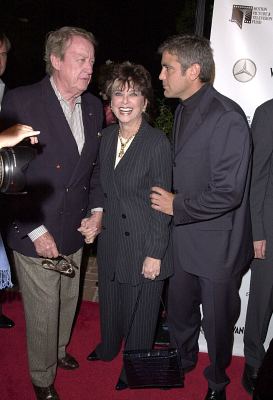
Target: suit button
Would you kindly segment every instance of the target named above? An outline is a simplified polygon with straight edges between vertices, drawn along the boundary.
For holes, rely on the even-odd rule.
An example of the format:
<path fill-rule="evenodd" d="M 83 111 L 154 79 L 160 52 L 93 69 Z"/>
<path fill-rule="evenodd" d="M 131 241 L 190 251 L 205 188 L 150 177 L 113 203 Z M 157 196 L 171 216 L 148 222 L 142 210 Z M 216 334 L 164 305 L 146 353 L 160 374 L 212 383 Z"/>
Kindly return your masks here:
<path fill-rule="evenodd" d="M 104 226 L 102 226 L 102 230 L 106 230 L 106 227 Z"/>
<path fill-rule="evenodd" d="M 122 218 L 125 219 L 126 219 L 126 215 L 124 214 L 122 214 Z"/>
<path fill-rule="evenodd" d="M 107 193 L 104 193 L 104 197 L 107 198 Z"/>
<path fill-rule="evenodd" d="M 173 162 L 173 167 L 176 167 L 176 162 Z"/>
<path fill-rule="evenodd" d="M 176 188 L 173 192 L 174 194 L 178 194 L 178 190 Z"/>
<path fill-rule="evenodd" d="M 130 236 L 130 233 L 129 232 L 125 232 L 125 236 Z"/>

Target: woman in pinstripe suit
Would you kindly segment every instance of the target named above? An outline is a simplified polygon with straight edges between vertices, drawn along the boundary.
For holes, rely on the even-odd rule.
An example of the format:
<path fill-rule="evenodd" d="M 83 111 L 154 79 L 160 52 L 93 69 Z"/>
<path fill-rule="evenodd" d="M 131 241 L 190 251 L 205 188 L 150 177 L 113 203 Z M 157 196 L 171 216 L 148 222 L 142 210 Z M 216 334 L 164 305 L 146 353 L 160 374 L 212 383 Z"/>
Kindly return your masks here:
<path fill-rule="evenodd" d="M 169 141 L 164 133 L 152 127 L 144 118 L 152 96 L 152 91 L 150 75 L 143 66 L 125 62 L 115 66 L 111 80 L 107 84 L 107 92 L 111 100 L 111 108 L 119 123 L 112 125 L 103 130 L 100 151 L 100 172 L 105 201 L 102 228 L 98 243 L 98 262 L 101 329 L 101 342 L 88 357 L 89 361 L 101 360 L 110 361 L 118 354 L 122 341 L 126 335 L 129 323 L 137 297 L 140 284 L 144 278 L 144 283 L 136 315 L 126 345 L 126 350 L 135 349 L 152 348 L 160 304 L 160 298 L 164 281 L 172 272 L 172 264 L 168 250 L 170 218 L 165 214 L 153 210 L 150 205 L 150 191 L 152 186 L 159 186 L 171 190 L 171 153 Z M 115 390 L 127 389 L 126 375 L 123 368 Z M 90 239 L 87 234 L 86 241 Z"/>

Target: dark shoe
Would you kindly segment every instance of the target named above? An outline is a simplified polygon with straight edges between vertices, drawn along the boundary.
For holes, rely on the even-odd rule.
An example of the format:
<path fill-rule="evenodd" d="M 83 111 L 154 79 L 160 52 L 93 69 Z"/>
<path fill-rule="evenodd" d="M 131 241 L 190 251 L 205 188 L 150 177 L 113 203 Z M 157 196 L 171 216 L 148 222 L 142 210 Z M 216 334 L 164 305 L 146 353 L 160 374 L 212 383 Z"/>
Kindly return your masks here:
<path fill-rule="evenodd" d="M 35 386 L 33 383 L 33 387 L 36 395 L 36 399 L 39 400 L 60 400 L 60 399 L 53 385 L 53 384 L 47 387 L 43 387 Z"/>
<path fill-rule="evenodd" d="M 243 386 L 248 393 L 252 395 L 254 391 L 257 379 L 258 369 L 247 364 L 245 364 L 244 370 L 241 382 Z"/>
<path fill-rule="evenodd" d="M 11 328 L 16 324 L 13 321 L 4 315 L 2 314 L 0 317 L 0 328 Z"/>
<path fill-rule="evenodd" d="M 225 389 L 219 390 L 219 391 L 208 388 L 208 391 L 206 395 L 205 400 L 226 400 L 226 393 Z"/>
<path fill-rule="evenodd" d="M 128 388 L 128 384 L 121 379 L 119 377 L 119 379 L 115 387 L 116 390 L 120 391 Z"/>
<path fill-rule="evenodd" d="M 87 356 L 87 360 L 90 361 L 96 361 L 100 360 L 100 359 L 95 350 L 93 351 Z"/>
<path fill-rule="evenodd" d="M 67 353 L 64 358 L 58 360 L 58 367 L 62 368 L 63 369 L 69 370 L 73 370 L 79 367 L 79 364 L 74 357 L 73 357 Z"/>

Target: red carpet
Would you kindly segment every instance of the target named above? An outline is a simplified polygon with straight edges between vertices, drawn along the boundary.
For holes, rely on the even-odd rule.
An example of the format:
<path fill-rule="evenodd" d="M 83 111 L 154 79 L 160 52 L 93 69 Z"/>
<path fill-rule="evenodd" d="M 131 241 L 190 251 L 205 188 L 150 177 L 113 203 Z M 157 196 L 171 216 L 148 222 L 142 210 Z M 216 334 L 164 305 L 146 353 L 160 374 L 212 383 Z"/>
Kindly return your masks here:
<path fill-rule="evenodd" d="M 95 346 L 99 339 L 98 304 L 85 301 L 82 305 L 69 348 L 69 352 L 75 356 L 80 364 L 80 368 L 75 371 L 58 370 L 55 386 L 62 400 L 99 400 L 103 399 L 110 400 L 203 400 L 207 389 L 207 385 L 202 373 L 203 367 L 207 365 L 208 359 L 206 354 L 200 353 L 198 366 L 186 376 L 184 389 L 176 389 L 165 391 L 156 389 L 134 390 L 126 390 L 118 393 L 114 389 L 121 367 L 121 356 L 110 363 L 99 362 L 87 362 L 86 357 Z M 16 293 L 15 298 L 4 304 L 3 311 L 16 322 L 16 326 L 9 330 L 0 329 L 0 400 L 35 400 L 28 372 L 26 350 L 25 324 L 22 303 Z M 251 400 L 241 386 L 240 381 L 243 365 L 243 359 L 235 356 L 228 371 L 232 383 L 228 386 L 227 393 L 228 400 Z"/>

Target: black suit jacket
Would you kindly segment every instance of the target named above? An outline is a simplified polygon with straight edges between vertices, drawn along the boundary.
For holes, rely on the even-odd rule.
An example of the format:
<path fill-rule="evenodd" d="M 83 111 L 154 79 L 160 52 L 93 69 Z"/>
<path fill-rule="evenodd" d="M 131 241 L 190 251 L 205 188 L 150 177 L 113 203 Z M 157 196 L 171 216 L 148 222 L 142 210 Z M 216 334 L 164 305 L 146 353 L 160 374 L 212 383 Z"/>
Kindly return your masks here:
<path fill-rule="evenodd" d="M 152 186 L 160 186 L 167 190 L 171 190 L 171 172 L 172 168 L 170 144 L 165 134 L 151 126 L 144 120 L 139 131 L 123 157 L 114 170 L 118 136 L 118 125 L 111 125 L 104 130 L 100 149 L 101 183 L 105 198 L 104 206 L 103 227 L 98 243 L 98 260 L 99 272 L 105 274 L 111 279 L 115 277 L 120 282 L 125 283 L 138 284 L 142 277 L 141 273 L 144 260 L 147 256 L 163 260 L 161 264 L 161 273 L 157 279 L 164 279 L 172 273 L 173 266 L 170 256 L 171 250 L 168 246 L 170 238 L 170 217 L 151 208 L 150 193 Z"/>
<path fill-rule="evenodd" d="M 273 259 L 273 236 L 272 219 L 273 209 L 272 205 L 273 189 L 273 100 L 271 99 L 258 107 L 255 112 L 251 128 L 252 132 L 254 147 L 252 180 L 251 185 L 250 198 L 252 222 L 253 236 L 253 240 L 267 240 L 266 249 L 266 258 Z"/>
<path fill-rule="evenodd" d="M 78 250 L 83 244 L 82 235 L 76 230 L 80 225 L 81 220 L 91 208 L 102 205 L 103 199 L 99 184 L 99 173 L 97 160 L 100 138 L 97 132 L 101 129 L 103 116 L 101 103 L 96 97 L 87 92 L 82 95 L 82 111 L 85 139 L 85 143 L 81 155 L 79 155 L 76 143 L 59 102 L 54 92 L 48 77 L 33 85 L 10 90 L 3 99 L 1 117 L 6 126 L 15 123 L 20 123 L 31 125 L 34 130 L 40 130 L 39 141 L 37 147 L 37 155 L 25 172 L 27 184 L 27 195 L 10 196 L 9 202 L 12 209 L 12 223 L 8 231 L 8 242 L 11 248 L 27 256 L 37 256 L 33 244 L 26 234 L 43 224 L 53 236 L 60 252 L 66 254 L 70 254 Z"/>
<path fill-rule="evenodd" d="M 174 226 L 173 233 L 175 258 L 187 272 L 212 279 L 225 279 L 241 271 L 251 259 L 253 255 L 249 200 L 249 192 L 251 157 L 251 139 L 248 125 L 244 113 L 236 103 L 217 92 L 212 86 L 208 85 L 186 127 L 184 132 L 174 132 L 176 138 L 174 159 L 173 182 L 176 195 L 174 201 Z"/>

